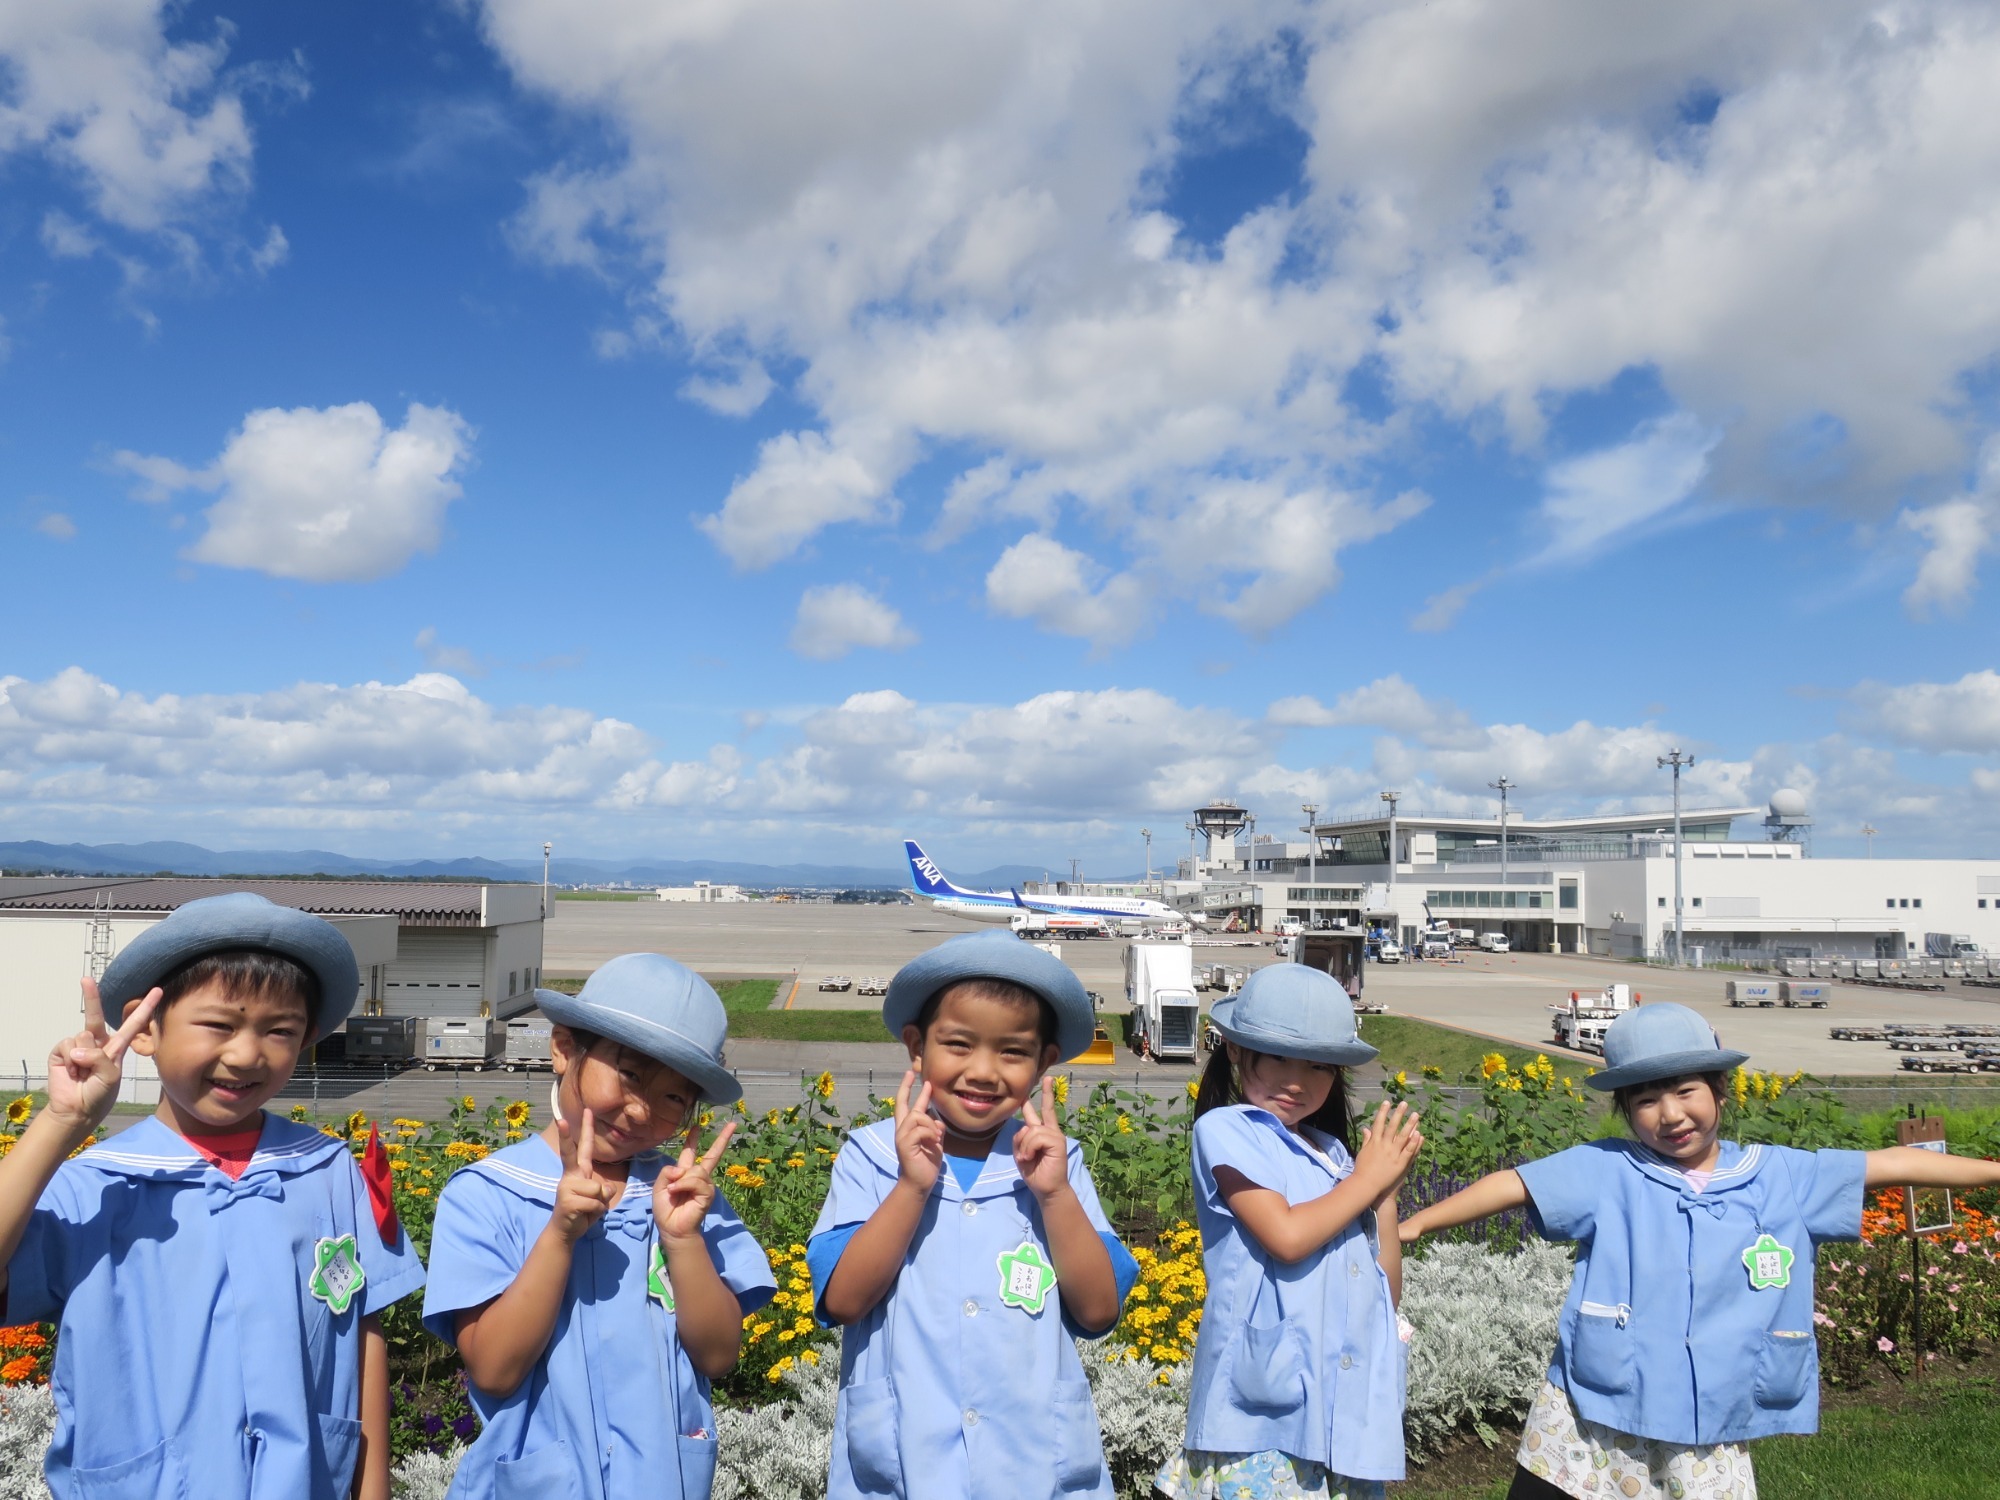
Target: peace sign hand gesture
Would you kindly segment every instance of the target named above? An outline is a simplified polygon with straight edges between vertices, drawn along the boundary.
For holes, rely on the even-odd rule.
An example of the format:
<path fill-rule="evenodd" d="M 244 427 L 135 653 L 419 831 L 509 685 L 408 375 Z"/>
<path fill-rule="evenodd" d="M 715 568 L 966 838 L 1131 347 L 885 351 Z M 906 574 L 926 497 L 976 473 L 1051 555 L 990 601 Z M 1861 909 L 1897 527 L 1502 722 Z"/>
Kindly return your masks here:
<path fill-rule="evenodd" d="M 122 1058 L 137 1033 L 148 1025 L 164 995 L 156 986 L 143 998 L 114 1034 L 108 1031 L 98 984 L 87 976 L 82 981 L 84 1030 L 56 1044 L 50 1054 L 48 1068 L 48 1109 L 60 1122 L 88 1133 L 106 1117 L 115 1101 L 122 1076 Z"/>
<path fill-rule="evenodd" d="M 562 1118 L 556 1122 L 564 1171 L 558 1185 L 550 1223 L 562 1239 L 573 1246 L 599 1221 L 622 1194 L 623 1184 L 599 1176 L 595 1169 L 594 1114 L 586 1107 L 577 1126 Z"/>
<path fill-rule="evenodd" d="M 716 1193 L 714 1178 L 715 1167 L 735 1131 L 737 1122 L 730 1120 L 719 1131 L 706 1152 L 697 1157 L 697 1127 L 689 1128 L 678 1162 L 663 1168 L 656 1178 L 653 1190 L 653 1212 L 656 1225 L 663 1242 L 696 1237 Z"/>
<path fill-rule="evenodd" d="M 1045 1202 L 1068 1187 L 1067 1158 L 1068 1142 L 1056 1121 L 1051 1077 L 1046 1074 L 1042 1077 L 1041 1100 L 1039 1112 L 1032 1097 L 1023 1104 L 1021 1113 L 1024 1124 L 1014 1137 L 1013 1150 L 1018 1171 L 1038 1200 Z"/>
<path fill-rule="evenodd" d="M 917 1071 L 913 1068 L 906 1071 L 894 1094 L 894 1138 L 901 1180 L 928 1197 L 942 1169 L 945 1128 L 942 1120 L 930 1113 L 932 1087 L 928 1081 L 916 1088 Z"/>

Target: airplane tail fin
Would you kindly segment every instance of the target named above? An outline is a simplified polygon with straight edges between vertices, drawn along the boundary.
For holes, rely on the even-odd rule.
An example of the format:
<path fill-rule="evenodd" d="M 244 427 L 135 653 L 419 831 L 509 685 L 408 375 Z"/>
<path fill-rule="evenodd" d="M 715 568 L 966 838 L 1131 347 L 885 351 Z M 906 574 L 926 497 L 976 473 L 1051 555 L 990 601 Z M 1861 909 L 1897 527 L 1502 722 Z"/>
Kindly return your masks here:
<path fill-rule="evenodd" d="M 962 894 L 942 873 L 915 841 L 906 839 L 904 843 L 911 870 L 914 889 L 921 894 L 934 897 Z"/>

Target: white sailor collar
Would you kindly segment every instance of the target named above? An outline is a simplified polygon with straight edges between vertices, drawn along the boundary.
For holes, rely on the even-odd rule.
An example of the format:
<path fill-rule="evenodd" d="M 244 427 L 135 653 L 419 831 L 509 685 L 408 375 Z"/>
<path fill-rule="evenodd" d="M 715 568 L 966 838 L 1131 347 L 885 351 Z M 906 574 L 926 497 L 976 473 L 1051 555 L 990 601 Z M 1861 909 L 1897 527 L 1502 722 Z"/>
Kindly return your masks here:
<path fill-rule="evenodd" d="M 199 1180 L 215 1168 L 182 1136 L 152 1115 L 81 1153 L 77 1163 L 107 1174 L 150 1180 Z M 318 1129 L 263 1112 L 263 1131 L 240 1181 L 269 1175 L 290 1176 L 319 1167 L 336 1153 L 349 1153 L 346 1140 L 328 1136 Z"/>

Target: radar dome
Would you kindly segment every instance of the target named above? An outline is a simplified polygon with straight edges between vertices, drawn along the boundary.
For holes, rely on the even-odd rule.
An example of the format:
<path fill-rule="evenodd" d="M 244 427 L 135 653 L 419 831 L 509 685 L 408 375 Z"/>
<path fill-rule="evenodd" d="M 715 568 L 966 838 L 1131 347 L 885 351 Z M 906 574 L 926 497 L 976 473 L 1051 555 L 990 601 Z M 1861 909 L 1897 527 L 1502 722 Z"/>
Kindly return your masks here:
<path fill-rule="evenodd" d="M 1770 815 L 1777 818 L 1795 818 L 1806 817 L 1808 810 L 1807 800 L 1803 793 L 1791 788 L 1782 788 L 1773 793 L 1769 802 Z"/>

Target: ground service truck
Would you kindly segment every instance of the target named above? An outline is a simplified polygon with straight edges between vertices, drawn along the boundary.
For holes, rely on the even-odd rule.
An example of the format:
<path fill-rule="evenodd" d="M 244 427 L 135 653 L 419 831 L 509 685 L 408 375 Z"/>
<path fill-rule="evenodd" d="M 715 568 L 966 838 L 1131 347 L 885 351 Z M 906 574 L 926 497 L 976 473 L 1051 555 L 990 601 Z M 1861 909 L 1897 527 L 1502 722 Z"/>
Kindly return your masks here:
<path fill-rule="evenodd" d="M 1199 1006 L 1194 984 L 1193 947 L 1185 941 L 1133 941 L 1125 953 L 1126 996 L 1131 1010 L 1132 1042 L 1142 1055 L 1158 1058 L 1192 1059 L 1196 1056 Z"/>

